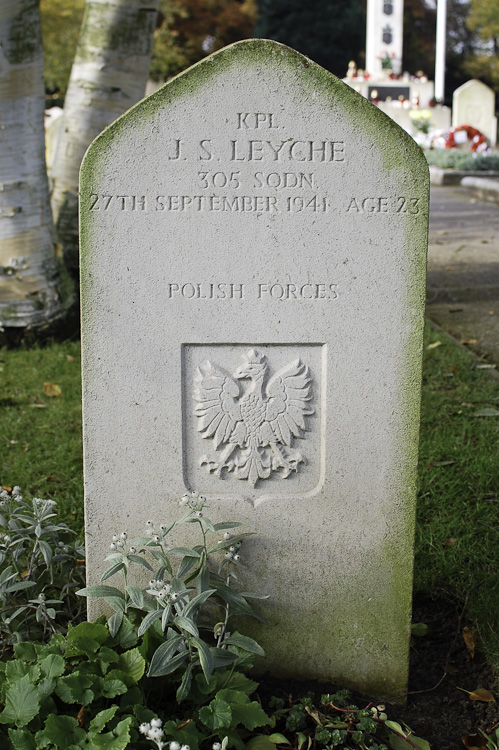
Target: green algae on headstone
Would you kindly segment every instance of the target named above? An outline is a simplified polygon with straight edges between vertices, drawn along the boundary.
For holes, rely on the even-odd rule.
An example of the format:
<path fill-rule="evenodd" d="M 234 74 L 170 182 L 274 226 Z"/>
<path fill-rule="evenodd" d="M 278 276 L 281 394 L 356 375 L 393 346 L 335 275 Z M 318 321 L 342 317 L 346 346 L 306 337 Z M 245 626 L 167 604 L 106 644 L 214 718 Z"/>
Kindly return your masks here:
<path fill-rule="evenodd" d="M 234 628 L 253 632 L 268 654 L 258 668 L 283 676 L 332 680 L 376 697 L 402 700 L 407 682 L 428 209 L 427 166 L 418 145 L 392 121 L 347 86 L 307 58 L 276 42 L 250 39 L 225 48 L 192 67 L 126 113 L 95 140 L 83 162 L 80 187 L 83 380 L 88 581 L 98 582 L 111 535 L 122 530 L 136 536 L 149 518 L 160 524 L 178 516 L 178 500 L 187 488 L 205 494 L 214 520 L 236 519 L 255 534 L 244 545 L 241 587 L 270 595 L 260 608 L 270 624 L 234 623 Z"/>

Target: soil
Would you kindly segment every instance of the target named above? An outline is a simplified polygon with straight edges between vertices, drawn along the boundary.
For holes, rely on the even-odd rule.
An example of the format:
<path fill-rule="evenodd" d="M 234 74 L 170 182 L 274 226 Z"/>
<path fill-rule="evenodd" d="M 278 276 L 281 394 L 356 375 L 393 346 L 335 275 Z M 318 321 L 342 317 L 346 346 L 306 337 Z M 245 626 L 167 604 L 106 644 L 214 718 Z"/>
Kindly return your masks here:
<path fill-rule="evenodd" d="M 463 639 L 463 628 L 472 626 L 452 603 L 432 600 L 418 596 L 414 601 L 413 622 L 427 624 L 430 629 L 427 635 L 413 639 L 414 643 L 411 648 L 409 685 L 406 706 L 386 704 L 386 712 L 389 719 L 407 724 L 417 736 L 424 738 L 430 743 L 432 750 L 461 750 L 465 747 L 462 736 L 478 734 L 479 728 L 486 732 L 499 725 L 499 703 L 471 700 L 469 693 L 481 688 L 494 692 L 499 681 L 481 654 L 476 652 L 473 658 Z M 292 695 L 295 700 L 311 690 L 319 695 L 325 692 L 332 692 L 339 687 L 309 682 L 294 682 L 266 679 L 261 681 L 258 692 L 265 708 L 266 695 Z M 369 701 L 364 698 L 353 697 L 358 707 L 364 707 Z M 472 743 L 468 739 L 468 747 L 472 747 Z"/>

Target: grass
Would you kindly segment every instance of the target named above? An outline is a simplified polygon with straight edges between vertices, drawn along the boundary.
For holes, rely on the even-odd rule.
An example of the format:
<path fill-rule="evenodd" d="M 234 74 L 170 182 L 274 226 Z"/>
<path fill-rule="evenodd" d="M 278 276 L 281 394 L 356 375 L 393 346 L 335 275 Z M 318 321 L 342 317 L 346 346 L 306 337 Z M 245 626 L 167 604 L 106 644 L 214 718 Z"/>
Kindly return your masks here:
<path fill-rule="evenodd" d="M 466 606 L 468 613 L 476 622 L 491 663 L 499 668 L 499 552 L 497 519 L 499 510 L 499 417 L 492 414 L 499 409 L 499 383 L 484 369 L 479 369 L 470 354 L 442 333 L 432 330 L 428 325 L 425 335 L 419 478 L 420 484 L 416 538 L 415 590 L 437 598 L 444 597 Z M 76 341 L 38 348 L 0 351 L 0 405 L 3 411 L 0 426 L 0 480 L 3 485 L 20 485 L 25 495 L 52 498 L 59 503 L 61 518 L 79 532 L 83 526 L 81 416 L 79 346 Z M 43 383 L 59 385 L 61 394 L 50 396 L 51 389 Z M 487 409 L 490 416 L 477 415 Z"/>

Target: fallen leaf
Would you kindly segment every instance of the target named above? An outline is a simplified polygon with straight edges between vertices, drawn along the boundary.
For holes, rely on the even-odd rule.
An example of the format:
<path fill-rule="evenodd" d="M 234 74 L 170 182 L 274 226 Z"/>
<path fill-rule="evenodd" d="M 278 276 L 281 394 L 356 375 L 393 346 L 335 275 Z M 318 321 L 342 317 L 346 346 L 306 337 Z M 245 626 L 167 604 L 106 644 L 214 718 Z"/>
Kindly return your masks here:
<path fill-rule="evenodd" d="M 487 750 L 487 744 L 486 740 L 483 736 L 478 734 L 472 735 L 465 735 L 461 738 L 463 743 L 467 750 Z"/>
<path fill-rule="evenodd" d="M 62 395 L 62 391 L 59 385 L 54 384 L 49 382 L 44 382 L 43 387 L 43 393 L 48 397 L 58 397 Z"/>
<path fill-rule="evenodd" d="M 442 341 L 439 340 L 427 346 L 427 349 L 430 350 L 434 349 L 442 345 Z"/>
<path fill-rule="evenodd" d="M 495 313 L 496 312 L 492 310 L 487 313 L 490 315 L 494 315 Z"/>
<path fill-rule="evenodd" d="M 434 466 L 437 467 L 455 464 L 458 461 L 454 460 L 442 460 L 444 461 L 434 462 Z"/>
<path fill-rule="evenodd" d="M 477 637 L 478 633 L 475 627 L 470 628 L 466 626 L 463 629 L 462 635 L 466 646 L 472 658 L 474 658 L 477 641 Z"/>
<path fill-rule="evenodd" d="M 469 693 L 470 698 L 472 701 L 489 702 L 495 702 L 495 699 L 493 695 L 489 690 L 481 688 L 478 689 Z"/>
<path fill-rule="evenodd" d="M 66 354 L 66 360 L 70 362 L 73 362 L 75 359 L 72 355 Z"/>
<path fill-rule="evenodd" d="M 420 623 L 411 623 L 411 634 L 416 637 L 421 637 L 425 636 L 429 633 L 430 629 L 428 625 L 425 623 L 418 622 Z"/>
<path fill-rule="evenodd" d="M 475 344 L 477 343 L 477 339 L 472 338 L 470 339 L 462 339 L 461 338 L 460 343 L 464 345 L 469 344 Z"/>
<path fill-rule="evenodd" d="M 499 410 L 491 407 L 487 407 L 485 408 L 480 410 L 474 414 L 474 417 L 495 417 L 499 416 Z"/>
<path fill-rule="evenodd" d="M 453 538 L 447 538 L 443 543 L 443 544 L 445 547 L 449 547 L 454 545 L 457 543 L 457 539 Z"/>
<path fill-rule="evenodd" d="M 6 486 L 2 485 L 1 488 L 2 490 L 6 490 L 8 492 L 12 492 L 12 487 L 8 486 Z"/>

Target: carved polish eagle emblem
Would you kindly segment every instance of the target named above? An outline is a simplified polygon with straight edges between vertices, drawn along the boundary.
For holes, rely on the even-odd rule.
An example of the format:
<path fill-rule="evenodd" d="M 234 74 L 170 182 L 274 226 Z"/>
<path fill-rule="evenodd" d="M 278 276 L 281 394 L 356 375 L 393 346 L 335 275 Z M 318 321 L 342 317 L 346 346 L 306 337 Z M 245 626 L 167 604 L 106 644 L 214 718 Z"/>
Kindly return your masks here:
<path fill-rule="evenodd" d="M 302 438 L 307 430 L 306 417 L 315 412 L 309 403 L 312 399 L 309 369 L 299 358 L 279 370 L 269 379 L 266 357 L 255 349 L 251 349 L 241 357 L 242 361 L 232 376 L 218 365 L 206 360 L 197 368 L 194 383 L 195 414 L 197 418 L 197 429 L 203 438 L 213 438 L 214 456 L 203 455 L 200 459 L 200 465 L 206 465 L 206 469 L 222 479 L 224 470 L 234 473 L 236 478 L 248 481 L 252 488 L 257 482 L 268 478 L 272 472 L 280 472 L 282 479 L 297 471 L 300 463 L 305 463 L 305 459 L 299 451 L 292 448 L 293 438 Z M 244 390 L 239 383 L 244 380 L 250 381 L 248 387 Z"/>

